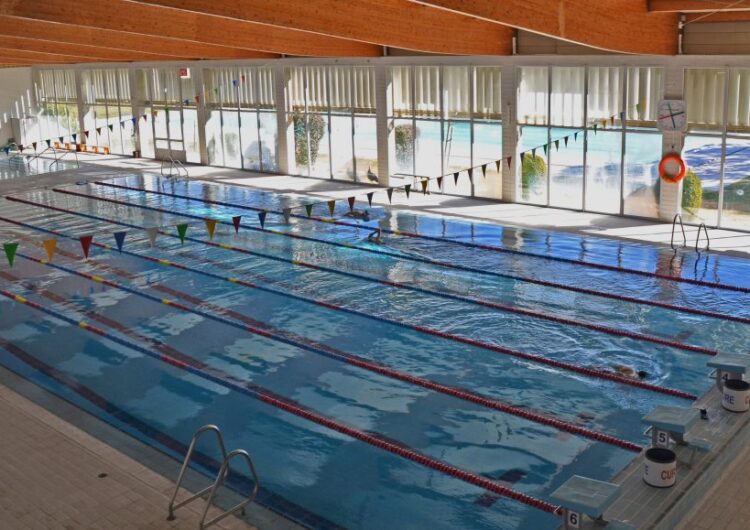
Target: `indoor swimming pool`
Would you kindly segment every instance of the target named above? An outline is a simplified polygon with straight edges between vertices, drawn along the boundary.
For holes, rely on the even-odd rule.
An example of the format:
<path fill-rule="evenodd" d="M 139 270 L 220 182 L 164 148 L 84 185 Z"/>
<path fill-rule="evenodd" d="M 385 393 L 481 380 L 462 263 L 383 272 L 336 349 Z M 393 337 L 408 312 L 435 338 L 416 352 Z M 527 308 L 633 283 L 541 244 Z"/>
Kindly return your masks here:
<path fill-rule="evenodd" d="M 41 174 L 71 169 L 78 166 L 76 161 L 71 154 L 63 153 L 63 156 L 67 155 L 67 159 L 41 157 L 20 155 L 0 156 L 0 182 L 15 179 Z"/>
<path fill-rule="evenodd" d="M 549 494 L 574 474 L 609 481 L 648 444 L 640 419 L 657 405 L 688 406 L 712 386 L 705 364 L 711 354 L 746 352 L 750 333 L 750 278 L 743 258 L 537 230 L 478 223 L 368 205 L 364 195 L 354 208 L 368 211 L 369 220 L 351 217 L 346 199 L 338 201 L 334 223 L 323 200 L 307 216 L 303 198 L 208 182 L 162 182 L 157 176 L 131 176 L 16 194 L 0 200 L 0 240 L 19 243 L 14 266 L 0 265 L 0 363 L 156 448 L 181 458 L 195 430 L 208 422 L 220 426 L 228 446 L 248 449 L 263 484 L 259 501 L 311 528 L 419 529 L 556 528 L 559 522 Z M 200 444 L 200 464 L 207 470 L 216 466 L 217 450 Z M 93 236 L 88 259 L 83 259 L 81 237 Z M 239 478 L 231 486 L 247 491 L 248 479 Z M 56 241 L 51 262 L 43 242 Z M 369 237 L 375 228 L 383 230 L 380 243 Z M 205 219 L 219 221 L 212 235 Z M 293 206 L 289 223 L 280 213 Z"/>

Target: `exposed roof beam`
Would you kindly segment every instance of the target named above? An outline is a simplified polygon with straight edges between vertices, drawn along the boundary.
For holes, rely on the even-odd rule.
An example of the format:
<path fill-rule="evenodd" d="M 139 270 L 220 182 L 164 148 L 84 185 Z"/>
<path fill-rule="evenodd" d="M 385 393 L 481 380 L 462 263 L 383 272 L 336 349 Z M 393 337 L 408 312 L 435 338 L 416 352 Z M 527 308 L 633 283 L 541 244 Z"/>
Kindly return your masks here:
<path fill-rule="evenodd" d="M 24 37 L 62 43 L 95 46 L 105 49 L 122 50 L 144 53 L 157 54 L 179 58 L 210 59 L 258 58 L 273 58 L 279 55 L 261 52 L 207 44 L 156 36 L 148 36 L 116 31 L 112 31 L 44 21 L 5 16 L 0 16 L 0 35 Z"/>
<path fill-rule="evenodd" d="M 302 56 L 376 56 L 382 53 L 378 46 L 304 32 L 167 8 L 126 0 L 93 1 L 83 5 L 77 0 L 46 0 L 42 2 L 31 2 L 27 0 L 4 0 L 0 5 L 0 14 L 131 33 L 161 36 L 245 49 Z"/>
<path fill-rule="evenodd" d="M 686 14 L 686 22 L 695 22 L 699 24 L 703 22 L 727 22 L 750 21 L 750 11 L 743 11 L 739 12 L 728 12 L 706 13 L 701 14 L 699 13 L 694 13 Z"/>
<path fill-rule="evenodd" d="M 648 5 L 649 11 L 654 12 L 689 13 L 708 13 L 717 11 L 732 12 L 750 11 L 750 1 L 744 1 L 738 4 L 736 0 L 649 0 Z"/>
<path fill-rule="evenodd" d="M 626 53 L 671 55 L 677 53 L 677 14 L 667 13 L 648 13 L 645 0 L 507 0 L 497 1 L 475 0 L 410 0 L 416 3 L 476 17 L 488 21 L 600 49 Z"/>
<path fill-rule="evenodd" d="M 15 59 L 19 62 L 24 64 L 65 63 L 101 62 L 101 59 L 72 55 L 40 52 L 7 48 L 0 46 L 0 57 Z"/>
<path fill-rule="evenodd" d="M 512 29 L 452 12 L 437 10 L 405 0 L 284 0 L 282 4 L 276 0 L 142 0 L 142 3 L 152 4 L 225 17 L 236 20 L 255 22 L 275 27 L 302 30 L 316 34 L 338 37 L 385 46 L 432 53 L 463 55 L 507 55 L 511 53 Z"/>
<path fill-rule="evenodd" d="M 175 59 L 167 56 L 101 48 L 90 46 L 57 43 L 48 41 L 9 36 L 0 35 L 0 47 L 7 49 L 11 49 L 77 56 L 112 61 L 131 61 L 160 60 Z"/>

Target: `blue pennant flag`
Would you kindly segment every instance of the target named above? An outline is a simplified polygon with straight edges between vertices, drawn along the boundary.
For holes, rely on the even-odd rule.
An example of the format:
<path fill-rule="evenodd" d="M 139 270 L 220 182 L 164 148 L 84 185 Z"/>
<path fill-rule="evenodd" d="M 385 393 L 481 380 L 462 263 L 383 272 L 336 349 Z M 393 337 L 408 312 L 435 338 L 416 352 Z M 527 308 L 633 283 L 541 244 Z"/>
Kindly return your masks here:
<path fill-rule="evenodd" d="M 265 211 L 261 211 L 263 212 L 258 213 L 259 220 L 262 228 L 264 228 L 265 218 L 266 220 L 267 212 Z"/>
<path fill-rule="evenodd" d="M 126 232 L 122 231 L 123 232 L 118 232 L 114 233 L 114 236 L 118 250 L 122 253 L 122 248 L 125 240 Z"/>

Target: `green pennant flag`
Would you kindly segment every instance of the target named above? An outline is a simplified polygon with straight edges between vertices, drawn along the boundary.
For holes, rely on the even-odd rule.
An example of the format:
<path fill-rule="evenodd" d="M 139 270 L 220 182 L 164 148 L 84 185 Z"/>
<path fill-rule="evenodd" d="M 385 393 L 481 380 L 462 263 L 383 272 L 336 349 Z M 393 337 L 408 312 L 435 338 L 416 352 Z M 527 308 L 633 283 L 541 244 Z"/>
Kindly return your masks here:
<path fill-rule="evenodd" d="M 556 150 L 557 151 L 559 151 L 559 139 L 555 140 L 554 142 Z"/>
<path fill-rule="evenodd" d="M 596 134 L 597 130 L 597 124 L 595 123 L 594 122 L 593 127 L 594 134 Z"/>
<path fill-rule="evenodd" d="M 16 241 L 15 243 L 7 243 L 3 245 L 6 256 L 10 266 L 11 268 L 14 264 L 15 256 L 19 245 Z"/>
<path fill-rule="evenodd" d="M 312 204 L 306 204 L 305 207 L 307 216 L 310 217 L 312 212 L 313 206 Z"/>
<path fill-rule="evenodd" d="M 543 145 L 543 150 L 546 157 L 548 153 L 548 144 L 544 144 L 546 145 Z"/>
<path fill-rule="evenodd" d="M 181 243 L 184 244 L 185 239 L 187 230 L 188 229 L 188 225 L 187 223 L 177 224 L 176 226 Z"/>

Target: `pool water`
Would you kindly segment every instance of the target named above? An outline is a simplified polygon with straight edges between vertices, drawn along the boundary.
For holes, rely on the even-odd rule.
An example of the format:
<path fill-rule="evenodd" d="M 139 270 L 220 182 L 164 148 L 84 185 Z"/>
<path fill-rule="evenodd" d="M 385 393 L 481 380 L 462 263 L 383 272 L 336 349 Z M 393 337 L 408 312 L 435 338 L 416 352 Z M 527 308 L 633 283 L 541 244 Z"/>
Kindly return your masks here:
<path fill-rule="evenodd" d="M 16 155 L 8 157 L 0 157 L 0 181 L 16 179 L 44 173 L 59 171 L 76 167 L 76 163 L 71 160 L 56 160 L 44 157 L 34 158 L 22 155 Z"/>
<path fill-rule="evenodd" d="M 59 236 L 53 265 L 102 277 L 153 296 L 177 300 L 194 311 L 183 311 L 19 256 L 14 267 L 0 266 L 0 288 L 82 321 L 89 322 L 147 348 L 169 349 L 330 418 L 543 500 L 573 473 L 608 481 L 635 457 L 635 453 L 440 393 L 201 316 L 210 313 L 347 354 L 642 445 L 646 443 L 640 418 L 658 404 L 689 406 L 690 401 L 533 362 L 421 332 L 415 325 L 576 365 L 610 371 L 622 366 L 648 372 L 647 383 L 701 395 L 711 386 L 704 354 L 442 297 L 439 293 L 455 294 L 725 352 L 747 352 L 749 324 L 605 298 L 315 242 L 244 229 L 235 236 L 230 217 L 242 214 L 244 224 L 260 227 L 252 211 L 88 183 L 62 188 L 88 197 L 47 190 L 16 196 L 33 204 L 1 201 L 0 216 L 26 225 L 0 221 L 0 241 L 20 241 L 20 254 L 44 259 L 39 242 L 51 236 L 34 227 L 114 245 L 114 232 L 128 230 L 123 250 L 219 275 L 244 279 L 277 292 L 254 289 L 92 246 L 90 260 L 82 260 L 80 243 Z M 152 445 L 176 455 L 200 425 L 215 422 L 224 432 L 228 447 L 248 449 L 262 481 L 263 502 L 315 528 L 556 528 L 557 517 L 487 491 L 274 407 L 235 390 L 43 314 L 30 307 L 2 298 L 0 304 L 0 363 Z M 738 316 L 750 317 L 749 294 L 543 259 L 540 255 L 557 256 L 743 287 L 750 286 L 746 259 L 666 251 L 646 245 L 456 220 L 374 207 L 360 229 L 294 218 L 288 226 L 280 215 L 268 214 L 265 228 L 461 265 Z M 238 187 L 196 181 L 169 185 L 177 194 L 273 210 L 302 204 L 301 199 Z M 222 219 L 213 241 L 282 259 L 272 260 L 160 234 L 152 249 L 145 231 L 118 225 L 157 226 L 176 236 L 176 224 L 188 223 L 188 237 L 209 240 L 203 223 L 180 213 Z M 374 226 L 443 237 L 440 241 L 385 235 L 381 247 L 366 239 Z M 161 191 L 156 176 L 113 178 L 116 184 Z M 488 244 L 538 255 L 501 253 L 458 245 L 450 240 Z M 357 278 L 342 272 L 424 288 L 418 292 Z M 359 315 L 302 301 L 300 296 L 356 310 Z M 303 268 L 291 261 L 311 262 L 339 272 Z M 216 450 L 202 443 L 199 449 L 216 458 Z M 345 200 L 336 214 L 346 213 Z"/>

